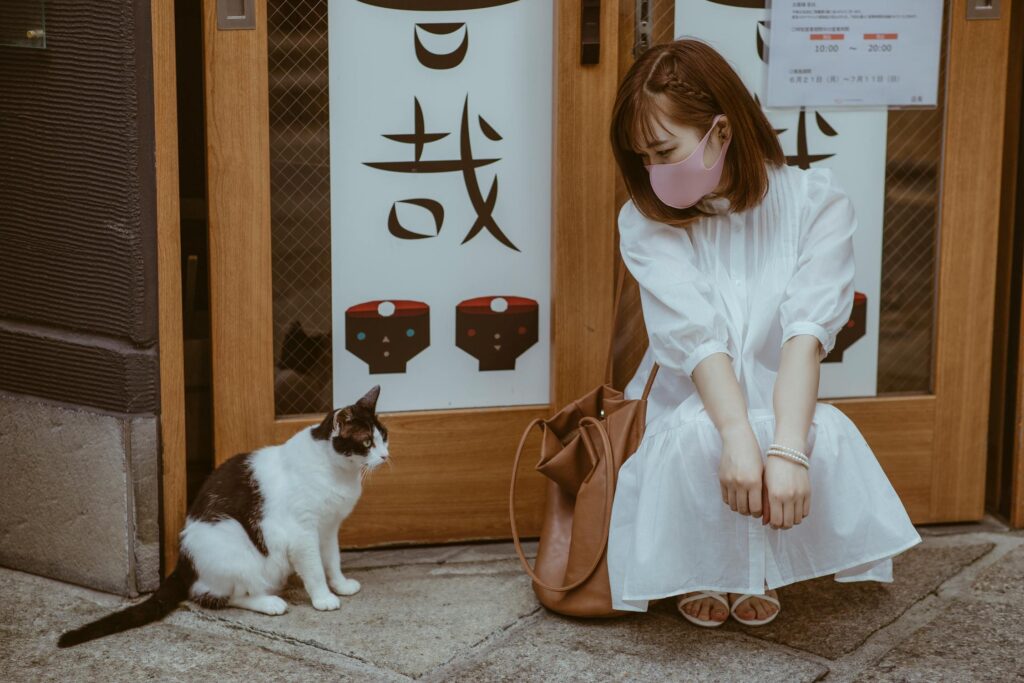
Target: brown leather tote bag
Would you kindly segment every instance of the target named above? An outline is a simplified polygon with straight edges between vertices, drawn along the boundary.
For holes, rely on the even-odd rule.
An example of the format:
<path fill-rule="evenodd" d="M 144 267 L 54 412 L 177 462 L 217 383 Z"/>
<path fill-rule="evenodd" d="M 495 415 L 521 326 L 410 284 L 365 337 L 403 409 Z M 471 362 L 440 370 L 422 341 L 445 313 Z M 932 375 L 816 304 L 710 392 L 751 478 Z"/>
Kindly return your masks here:
<path fill-rule="evenodd" d="M 552 611 L 575 617 L 607 617 L 627 614 L 612 608 L 606 557 L 606 551 L 616 479 L 620 467 L 639 445 L 645 429 L 647 400 L 658 370 L 655 363 L 640 400 L 626 400 L 621 392 L 611 386 L 611 354 L 610 350 L 606 382 L 566 406 L 551 418 L 534 420 L 526 427 L 514 459 L 509 505 L 510 522 L 516 551 L 542 605 Z M 535 469 L 548 479 L 544 514 L 535 567 L 530 567 L 522 548 L 515 517 L 516 476 L 525 444 L 535 426 L 542 432 L 541 456 Z M 624 283 L 624 266 L 616 290 L 616 312 Z"/>

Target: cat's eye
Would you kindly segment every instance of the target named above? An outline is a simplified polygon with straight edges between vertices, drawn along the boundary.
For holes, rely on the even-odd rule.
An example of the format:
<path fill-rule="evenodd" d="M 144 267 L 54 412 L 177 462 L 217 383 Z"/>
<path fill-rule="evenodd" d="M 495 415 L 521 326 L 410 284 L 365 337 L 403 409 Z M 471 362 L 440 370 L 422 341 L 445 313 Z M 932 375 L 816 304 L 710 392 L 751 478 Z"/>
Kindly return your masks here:
<path fill-rule="evenodd" d="M 373 441 L 372 443 L 372 439 L 368 439 L 364 440 L 363 445 L 366 449 L 372 447 Z"/>

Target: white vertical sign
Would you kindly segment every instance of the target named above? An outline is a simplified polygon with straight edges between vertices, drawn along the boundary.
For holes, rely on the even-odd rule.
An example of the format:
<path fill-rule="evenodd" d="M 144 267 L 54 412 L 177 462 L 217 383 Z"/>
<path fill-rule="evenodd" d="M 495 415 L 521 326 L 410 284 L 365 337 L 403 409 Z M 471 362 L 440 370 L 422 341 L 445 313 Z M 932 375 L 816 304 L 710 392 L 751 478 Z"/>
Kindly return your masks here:
<path fill-rule="evenodd" d="M 842 362 L 836 362 L 845 331 L 837 341 L 837 347 L 822 365 L 819 397 L 875 396 L 877 389 L 877 367 L 883 212 L 884 208 L 887 114 L 884 110 L 832 111 L 804 110 L 766 110 L 767 117 L 779 134 L 781 144 L 790 164 L 803 167 L 825 167 L 833 169 L 838 183 L 851 197 L 859 221 L 854 240 L 857 300 L 854 306 L 866 306 L 866 324 L 863 335 L 842 351 Z M 716 49 L 736 70 L 752 93 L 764 103 L 767 68 L 765 47 L 768 43 L 768 9 L 754 0 L 677 0 L 675 7 L 675 36 L 699 38 Z"/>
<path fill-rule="evenodd" d="M 553 7 L 547 0 L 329 0 L 329 70 L 333 341 L 335 404 L 343 404 L 372 384 L 382 384 L 381 411 L 418 410 L 545 403 L 549 401 L 553 25 Z"/>

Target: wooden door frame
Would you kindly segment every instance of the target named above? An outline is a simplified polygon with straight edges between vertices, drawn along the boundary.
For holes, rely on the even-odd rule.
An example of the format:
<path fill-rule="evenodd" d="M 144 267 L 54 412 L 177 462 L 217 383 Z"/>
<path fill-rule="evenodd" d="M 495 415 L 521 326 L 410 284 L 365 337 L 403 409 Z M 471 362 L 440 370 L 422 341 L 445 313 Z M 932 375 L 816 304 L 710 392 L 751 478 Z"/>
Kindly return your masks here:
<path fill-rule="evenodd" d="M 316 420 L 312 417 L 277 419 L 274 414 L 269 153 L 268 57 L 266 0 L 256 2 L 256 30 L 217 31 L 216 0 L 203 0 L 208 187 L 211 328 L 213 363 L 214 453 L 218 464 L 232 455 L 282 441 Z M 552 404 L 561 405 L 603 379 L 604 353 L 611 328 L 615 164 L 606 137 L 617 80 L 617 5 L 605 2 L 601 9 L 601 54 L 598 66 L 579 67 L 580 7 L 575 3 L 555 2 L 555 105 L 553 195 L 552 296 Z M 375 478 L 342 533 L 343 544 L 350 546 L 509 537 L 506 498 L 511 458 L 522 428 L 533 418 L 549 414 L 551 404 L 516 408 L 399 413 L 386 416 L 395 466 Z M 524 475 L 520 486 L 523 533 L 537 533 L 543 488 L 539 477 Z M 479 452 L 502 453 L 501 458 L 480 459 Z"/>
<path fill-rule="evenodd" d="M 967 0 L 952 0 L 950 34 L 940 228 L 934 382 L 934 455 L 931 476 L 932 494 L 926 521 L 933 522 L 976 520 L 984 515 L 990 377 L 994 320 L 995 270 L 999 232 L 1001 183 L 992 180 L 1002 177 L 1011 13 L 1022 8 L 1004 2 L 1000 20 L 966 20 Z"/>
<path fill-rule="evenodd" d="M 184 526 L 186 511 L 185 394 L 181 278 L 180 218 L 174 0 L 152 0 L 151 5 L 151 25 L 153 65 L 156 187 L 156 221 L 157 243 L 159 377 L 160 381 L 161 549 L 163 575 L 170 574 L 178 561 L 178 531 Z"/>
<path fill-rule="evenodd" d="M 1011 50 L 1007 93 L 1008 99 L 1006 129 L 1006 152 L 1011 158 L 1004 164 L 1003 189 L 1006 194 L 1003 203 L 1004 234 L 1008 240 L 1007 244 L 1011 247 L 1017 243 L 1013 238 L 1018 216 L 1023 215 L 1019 189 L 1024 187 L 1024 119 L 1024 11 L 1019 10 L 1013 15 L 1010 40 Z M 1010 443 L 999 443 L 998 456 L 1002 457 L 1005 449 L 1009 450 L 1009 467 L 1000 467 L 1000 475 L 1010 477 L 1009 524 L 1015 528 L 1024 527 L 1024 271 L 1015 274 L 1007 267 L 1005 274 L 1007 280 L 1016 277 L 1016 281 L 1009 282 L 1008 287 L 1015 288 L 1020 294 L 1019 326 L 1016 331 L 1017 347 L 1007 349 L 1006 354 L 1016 354 L 1017 377 L 1007 377 L 998 372 L 1000 385 L 1015 388 L 1015 412 L 1001 416 L 1012 423 Z M 1003 314 L 1009 322 L 1009 314 Z M 1012 340 L 1014 335 L 1005 335 Z"/>

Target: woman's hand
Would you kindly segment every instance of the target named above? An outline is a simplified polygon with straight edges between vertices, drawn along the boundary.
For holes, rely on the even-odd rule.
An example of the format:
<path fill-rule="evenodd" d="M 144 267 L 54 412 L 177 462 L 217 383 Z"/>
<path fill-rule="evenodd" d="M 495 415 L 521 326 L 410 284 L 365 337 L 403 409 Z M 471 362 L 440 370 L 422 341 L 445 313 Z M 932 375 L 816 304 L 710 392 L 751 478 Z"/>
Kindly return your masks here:
<path fill-rule="evenodd" d="M 769 456 L 765 465 L 764 480 L 766 492 L 766 501 L 764 521 L 776 529 L 788 529 L 809 515 L 811 490 L 808 470 L 799 464 L 778 456 Z"/>
<path fill-rule="evenodd" d="M 820 371 L 819 355 L 822 349 L 820 341 L 813 335 L 797 334 L 786 341 L 782 347 L 780 365 L 773 390 L 773 403 L 776 422 L 773 443 L 807 453 L 809 434 L 816 408 Z M 810 485 L 808 471 L 799 464 L 778 456 L 768 456 L 766 463 L 765 479 L 766 499 L 764 521 L 774 528 L 790 529 L 810 513 Z"/>
<path fill-rule="evenodd" d="M 762 476 L 763 466 L 760 446 L 748 422 L 744 421 L 735 427 L 724 429 L 721 433 L 723 445 L 719 471 L 722 499 L 732 510 L 744 515 L 761 516 L 763 508 L 762 487 Z"/>

